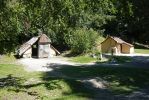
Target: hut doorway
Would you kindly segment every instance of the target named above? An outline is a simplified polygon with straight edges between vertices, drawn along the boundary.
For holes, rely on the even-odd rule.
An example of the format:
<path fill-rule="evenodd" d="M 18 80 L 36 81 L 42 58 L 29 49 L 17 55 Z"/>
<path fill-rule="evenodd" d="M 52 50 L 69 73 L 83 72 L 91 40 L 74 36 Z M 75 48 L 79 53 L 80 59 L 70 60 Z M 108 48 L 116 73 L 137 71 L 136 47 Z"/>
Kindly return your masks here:
<path fill-rule="evenodd" d="M 32 57 L 37 58 L 38 56 L 38 46 L 39 45 L 35 44 L 33 45 L 32 46 Z"/>

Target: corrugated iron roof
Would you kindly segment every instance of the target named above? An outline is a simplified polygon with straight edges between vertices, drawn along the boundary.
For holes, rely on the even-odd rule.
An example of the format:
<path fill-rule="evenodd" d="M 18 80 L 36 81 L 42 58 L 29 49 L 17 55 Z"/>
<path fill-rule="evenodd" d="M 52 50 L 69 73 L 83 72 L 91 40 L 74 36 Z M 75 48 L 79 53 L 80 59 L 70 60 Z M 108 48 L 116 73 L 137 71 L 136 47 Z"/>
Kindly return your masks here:
<path fill-rule="evenodd" d="M 38 40 L 39 36 L 31 38 L 28 42 L 25 43 L 32 45 Z"/>
<path fill-rule="evenodd" d="M 22 45 L 21 46 L 19 50 L 18 51 L 20 56 L 26 51 L 30 48 L 31 48 L 32 45 L 37 41 L 39 37 L 34 37 L 32 38 L 28 41 Z"/>

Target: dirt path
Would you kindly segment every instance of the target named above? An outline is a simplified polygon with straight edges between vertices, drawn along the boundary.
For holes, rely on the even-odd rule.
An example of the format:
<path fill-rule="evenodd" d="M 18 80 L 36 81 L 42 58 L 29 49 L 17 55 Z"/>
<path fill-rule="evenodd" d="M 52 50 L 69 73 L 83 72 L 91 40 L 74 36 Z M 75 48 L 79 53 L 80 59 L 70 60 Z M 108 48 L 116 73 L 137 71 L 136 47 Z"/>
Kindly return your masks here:
<path fill-rule="evenodd" d="M 50 67 L 47 68 L 46 66 L 48 66 L 48 64 L 56 64 L 65 65 L 80 66 L 82 65 L 87 66 L 92 66 L 96 65 L 105 66 L 110 66 L 117 67 L 121 65 L 125 66 L 140 67 L 145 67 L 149 68 L 149 54 L 140 54 L 126 55 L 127 54 L 121 56 L 129 56 L 132 60 L 131 62 L 120 64 L 122 63 L 113 62 L 115 63 L 97 63 L 99 64 L 95 63 L 86 63 L 84 64 L 72 62 L 69 61 L 69 58 L 58 56 L 59 57 L 54 57 L 47 59 L 48 58 L 43 59 L 27 58 L 23 58 L 19 60 L 18 59 L 18 63 L 23 64 L 25 66 L 25 70 L 30 71 L 50 71 L 54 70 Z"/>
<path fill-rule="evenodd" d="M 66 65 L 71 65 L 75 66 L 76 64 L 77 63 L 70 62 L 66 59 L 68 58 L 58 57 L 54 57 L 50 58 L 39 59 L 31 58 L 23 58 L 19 60 L 18 59 L 18 63 L 23 64 L 25 66 L 25 70 L 30 71 L 51 71 L 54 69 L 50 67 L 47 68 L 46 66 L 48 66 L 50 64 L 55 64 L 53 63 L 57 64 Z"/>

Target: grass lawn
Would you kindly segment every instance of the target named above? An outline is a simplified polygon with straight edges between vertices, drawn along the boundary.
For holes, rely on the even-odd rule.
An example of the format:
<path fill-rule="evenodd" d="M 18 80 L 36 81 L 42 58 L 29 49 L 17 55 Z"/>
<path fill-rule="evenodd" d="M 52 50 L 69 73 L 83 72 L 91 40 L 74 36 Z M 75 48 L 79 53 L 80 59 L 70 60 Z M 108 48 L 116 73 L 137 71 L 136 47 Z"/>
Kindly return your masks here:
<path fill-rule="evenodd" d="M 135 53 L 140 53 L 145 54 L 149 54 L 149 49 L 135 49 Z"/>
<path fill-rule="evenodd" d="M 104 58 L 101 60 L 97 60 L 99 59 L 88 56 L 86 56 L 82 55 L 84 56 L 80 56 L 72 57 L 71 56 L 70 61 L 78 63 L 84 63 L 97 62 L 104 62 L 109 60 L 105 58 Z"/>
<path fill-rule="evenodd" d="M 0 100 L 34 100 L 34 99 L 43 100 L 87 100 L 94 97 L 96 94 L 96 92 L 91 90 L 83 85 L 84 84 L 77 79 L 95 78 L 99 78 L 107 82 L 108 84 L 107 89 L 113 93 L 116 94 L 126 94 L 149 86 L 149 69 L 141 68 L 117 67 L 85 66 L 64 66 L 62 65 L 59 67 L 50 72 L 26 72 L 23 68 L 22 66 L 14 64 L 5 63 L 1 63 L 0 66 Z M 61 75 L 57 76 L 53 73 L 57 72 L 61 73 L 70 78 L 63 78 Z"/>
<path fill-rule="evenodd" d="M 22 67 L 17 65 L 11 64 L 0 64 L 0 99 L 5 100 L 12 100 L 10 99 L 14 100 L 16 98 L 23 100 L 30 100 L 34 99 L 45 100 L 51 100 L 55 99 L 60 100 L 66 100 L 71 98 L 71 100 L 77 100 L 75 99 L 85 100 L 90 97 L 91 97 L 90 93 L 79 81 L 66 79 L 58 78 L 57 77 L 53 78 L 49 76 L 45 76 L 45 73 L 37 72 L 31 73 L 24 71 Z M 46 78 L 47 77 L 49 78 Z"/>
<path fill-rule="evenodd" d="M 97 61 L 97 59 L 92 57 L 86 56 L 75 56 L 77 57 L 72 57 L 71 56 L 70 61 L 80 63 L 86 63 L 93 62 Z"/>
<path fill-rule="evenodd" d="M 1 63 L 12 63 L 16 60 L 14 56 L 4 55 L 2 57 L 1 55 L 0 62 Z"/>
<path fill-rule="evenodd" d="M 131 93 L 132 92 L 145 87 L 148 87 L 149 83 L 149 77 L 148 79 L 149 73 L 149 69 L 142 68 L 138 68 L 122 67 L 106 67 L 96 66 L 92 67 L 80 66 L 75 67 L 71 66 L 72 67 L 68 66 L 61 69 L 57 69 L 66 75 L 70 77 L 81 78 L 93 78 L 98 77 L 108 82 L 109 84 L 108 86 L 109 90 L 113 92 L 113 93 L 120 94 L 122 93 L 123 94 Z"/>
<path fill-rule="evenodd" d="M 78 100 L 76 99 L 83 100 L 87 100 L 87 99 L 92 97 L 92 93 L 81 84 L 82 83 L 76 80 L 66 79 L 55 77 L 54 78 L 48 75 L 44 72 L 26 72 L 21 65 L 12 64 L 9 62 L 11 62 L 10 58 L 5 57 L 10 60 L 7 60 L 9 61 L 0 64 L 0 100 L 36 100 L 34 99 L 43 100 Z M 1 60 L 5 60 L 4 58 L 2 59 L 0 59 Z"/>
<path fill-rule="evenodd" d="M 122 63 L 131 62 L 132 60 L 130 57 L 126 56 L 114 56 L 110 58 L 109 57 L 109 61 L 112 61 L 113 60 L 117 62 L 118 63 Z"/>

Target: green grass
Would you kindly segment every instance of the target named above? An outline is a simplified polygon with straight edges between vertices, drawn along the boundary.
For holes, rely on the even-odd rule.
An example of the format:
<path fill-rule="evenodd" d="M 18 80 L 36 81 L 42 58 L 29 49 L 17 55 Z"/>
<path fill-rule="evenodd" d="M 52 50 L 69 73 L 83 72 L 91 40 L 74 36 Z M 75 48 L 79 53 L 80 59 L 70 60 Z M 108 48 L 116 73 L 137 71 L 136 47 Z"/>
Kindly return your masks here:
<path fill-rule="evenodd" d="M 86 79 L 99 78 L 107 82 L 107 89 L 110 91 L 115 94 L 124 94 L 131 93 L 137 90 L 148 87 L 149 85 L 149 69 L 142 68 L 124 67 L 111 67 L 105 66 L 107 67 L 101 66 L 68 66 L 60 65 L 50 72 L 27 72 L 24 70 L 22 66 L 14 64 L 7 64 L 3 63 L 5 64 L 0 64 L 0 99 L 5 100 L 9 100 L 7 99 L 14 100 L 16 99 L 27 100 L 25 99 L 32 100 L 36 99 L 43 100 L 86 100 L 92 98 L 96 95 L 96 92 L 91 90 L 83 85 L 84 84 L 77 79 Z M 61 73 L 70 78 L 63 78 L 61 75 L 57 76 L 53 73 L 57 72 Z"/>
<path fill-rule="evenodd" d="M 135 49 L 135 53 L 140 53 L 145 54 L 149 54 L 149 49 Z"/>
<path fill-rule="evenodd" d="M 90 94 L 82 85 L 81 83 L 75 80 L 71 80 L 58 78 L 44 78 L 47 77 L 44 73 L 37 72 L 31 73 L 29 73 L 23 70 L 21 66 L 18 66 L 10 64 L 1 64 L 0 67 L 0 82 L 4 84 L 4 86 L 0 86 L 0 98 L 2 99 L 7 98 L 14 98 L 15 100 L 15 97 L 20 98 L 26 98 L 23 100 L 29 99 L 38 98 L 42 100 L 50 100 L 54 99 L 63 100 L 68 99 L 66 98 L 73 100 L 79 99 L 84 100 L 84 99 L 86 100 L 87 98 Z M 34 80 L 27 84 L 23 84 L 26 82 L 30 80 Z M 36 81 L 42 81 L 38 83 Z"/>
<path fill-rule="evenodd" d="M 14 56 L 10 55 L 2 55 L 0 59 L 0 63 L 6 63 L 4 64 L 8 63 L 12 63 L 16 60 Z"/>
<path fill-rule="evenodd" d="M 113 60 L 119 63 L 123 63 L 130 62 L 133 60 L 129 57 L 127 56 L 114 56 L 110 58 L 109 61 L 112 61 Z"/>
<path fill-rule="evenodd" d="M 106 67 L 96 66 L 92 67 L 78 66 L 72 67 L 74 66 L 69 66 L 61 69 L 57 69 L 60 71 L 64 74 L 70 77 L 79 78 L 93 78 L 98 77 L 108 82 L 109 85 L 108 86 L 109 90 L 113 92 L 114 93 L 121 94 L 130 93 L 139 89 L 143 88 L 148 87 L 149 83 L 149 77 L 148 79 L 149 73 L 149 69 L 142 68 L 138 68 L 120 67 Z"/>
<path fill-rule="evenodd" d="M 16 98 L 20 100 L 32 100 L 36 99 L 41 100 L 78 100 L 76 99 L 82 100 L 86 100 L 91 97 L 92 97 L 92 93 L 81 84 L 82 83 L 76 80 L 66 79 L 64 79 L 56 77 L 52 77 L 43 72 L 28 72 L 24 71 L 23 67 L 19 65 L 11 64 L 0 64 L 0 99 L 3 100 L 15 100 Z"/>
<path fill-rule="evenodd" d="M 92 57 L 86 56 L 77 56 L 75 57 L 71 57 L 70 61 L 80 63 L 86 63 L 93 62 L 97 61 L 97 59 Z"/>

